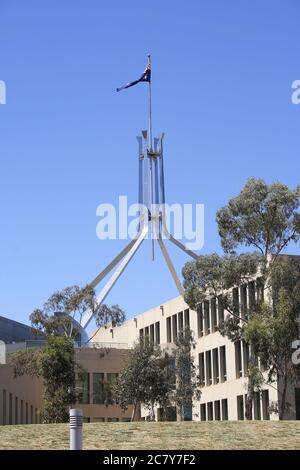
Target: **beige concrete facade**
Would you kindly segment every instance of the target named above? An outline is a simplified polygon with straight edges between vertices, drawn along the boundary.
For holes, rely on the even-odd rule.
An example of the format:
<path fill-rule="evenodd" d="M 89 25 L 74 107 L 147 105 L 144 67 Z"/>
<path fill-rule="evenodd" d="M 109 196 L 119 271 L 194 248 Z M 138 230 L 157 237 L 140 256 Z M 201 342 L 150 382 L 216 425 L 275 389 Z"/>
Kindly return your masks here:
<path fill-rule="evenodd" d="M 189 309 L 182 297 L 177 297 L 127 321 L 119 327 L 102 329 L 95 335 L 94 340 L 102 342 L 127 342 L 130 347 L 142 336 L 148 336 L 149 340 L 164 348 L 172 345 L 173 341 L 179 330 L 189 325 L 194 334 L 196 341 L 196 347 L 192 353 L 195 357 L 195 363 L 199 366 L 200 378 L 202 379 L 201 400 L 193 403 L 192 420 L 236 420 L 245 418 L 245 402 L 247 390 L 247 380 L 246 376 L 248 351 L 246 347 L 240 343 L 235 344 L 215 330 L 218 323 L 226 314 L 218 305 L 218 300 L 209 299 L 198 313 Z M 277 382 L 271 386 L 265 385 L 261 394 L 256 394 L 253 406 L 253 419 L 265 419 L 278 420 L 278 414 L 269 413 L 269 406 L 272 402 L 277 403 L 278 397 Z M 238 291 L 238 298 L 249 304 L 257 295 L 255 282 L 251 281 L 244 292 Z M 290 412 L 286 414 L 285 419 L 296 419 L 295 387 L 293 385 L 289 391 L 291 406 Z"/>
<path fill-rule="evenodd" d="M 105 421 L 126 421 L 130 420 L 132 409 L 131 405 L 126 412 L 123 412 L 119 406 L 108 404 L 106 399 L 107 395 L 107 387 L 120 371 L 124 365 L 129 350 L 108 347 L 104 348 L 102 344 L 102 348 L 84 348 L 75 350 L 75 356 L 77 365 L 79 366 L 80 374 L 77 373 L 77 392 L 81 391 L 82 401 L 77 405 L 83 410 L 84 420 L 90 422 Z M 43 392 L 42 380 L 27 376 L 23 376 L 16 379 L 13 376 L 13 368 L 8 364 L 4 364 L 0 366 L 0 425 L 19 424 L 31 424 L 40 422 L 40 411 L 42 406 Z"/>
<path fill-rule="evenodd" d="M 128 354 L 128 350 L 113 348 L 104 348 L 102 347 L 98 349 L 88 348 L 76 349 L 76 363 L 84 370 L 84 384 L 80 373 L 77 381 L 77 385 L 80 389 L 84 385 L 83 398 L 79 405 L 82 410 L 86 421 L 94 422 L 105 421 L 129 421 L 131 417 L 132 409 L 131 405 L 124 413 L 119 406 L 108 403 L 106 389 L 115 379 L 122 369 L 126 360 Z"/>
<path fill-rule="evenodd" d="M 14 379 L 13 374 L 13 368 L 7 364 L 0 364 L 0 424 L 31 424 L 40 422 L 40 411 L 42 403 L 42 396 L 43 390 L 42 383 L 39 379 L 25 376 Z"/>

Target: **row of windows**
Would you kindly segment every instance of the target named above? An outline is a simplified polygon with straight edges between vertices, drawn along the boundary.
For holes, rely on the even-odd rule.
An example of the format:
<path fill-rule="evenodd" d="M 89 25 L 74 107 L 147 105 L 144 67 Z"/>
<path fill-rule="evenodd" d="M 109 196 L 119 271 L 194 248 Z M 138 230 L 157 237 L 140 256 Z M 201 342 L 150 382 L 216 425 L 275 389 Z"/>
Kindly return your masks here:
<path fill-rule="evenodd" d="M 166 327 L 167 341 L 168 343 L 175 342 L 178 336 L 179 332 L 181 332 L 190 327 L 190 314 L 189 309 L 185 310 L 173 315 L 166 318 Z"/>
<path fill-rule="evenodd" d="M 241 378 L 242 376 L 247 377 L 249 367 L 250 349 L 249 345 L 243 341 L 237 341 L 234 343 L 235 351 L 235 366 L 236 378 Z M 261 362 L 256 355 L 254 358 L 254 363 L 258 368 L 259 366 L 263 372 L 265 370 Z"/>
<path fill-rule="evenodd" d="M 79 372 L 76 386 L 79 393 L 79 403 L 84 404 L 113 404 L 112 395 L 112 388 L 116 382 L 118 377 L 118 373 L 97 373 L 81 372 L 80 374 Z M 92 384 L 90 383 L 92 377 Z"/>
<path fill-rule="evenodd" d="M 120 419 L 121 418 L 115 417 L 106 417 L 108 418 L 100 417 L 94 417 L 93 419 L 92 417 L 92 422 L 130 422 L 132 418 L 128 417 L 124 417 Z M 89 417 L 84 417 L 82 421 L 88 423 L 91 422 L 91 418 Z"/>
<path fill-rule="evenodd" d="M 200 417 L 201 421 L 224 420 L 228 420 L 228 403 L 227 399 L 223 399 L 221 400 L 217 400 L 217 401 L 200 404 Z"/>
<path fill-rule="evenodd" d="M 233 304 L 235 311 L 240 313 L 241 318 L 248 318 L 249 311 L 253 310 L 256 306 L 263 301 L 264 295 L 264 291 L 262 281 L 259 277 L 256 281 L 251 281 L 246 284 L 242 284 L 240 287 L 236 287 L 232 289 L 232 296 Z"/>
<path fill-rule="evenodd" d="M 203 302 L 199 305 L 197 313 L 197 317 L 198 337 L 203 337 L 201 336 L 207 335 L 216 331 L 220 323 L 224 322 L 224 309 L 221 302 L 220 297 L 218 299 L 214 298 L 207 300 Z"/>
<path fill-rule="evenodd" d="M 38 423 L 38 410 L 28 403 L 22 400 L 10 393 L 3 389 L 2 394 L 2 407 L 3 425 L 10 424 L 8 425 L 17 424 L 33 424 Z"/>
<path fill-rule="evenodd" d="M 270 420 L 269 405 L 269 391 L 263 389 L 261 393 L 257 392 L 254 393 L 253 401 L 253 405 L 252 416 L 254 420 Z M 247 395 L 238 395 L 237 398 L 237 416 L 238 420 L 245 420 L 245 414 L 247 398 Z"/>
<path fill-rule="evenodd" d="M 160 322 L 156 322 L 156 323 L 146 327 L 139 330 L 140 340 L 144 341 L 147 344 L 152 344 L 159 345 L 160 343 Z"/>
<path fill-rule="evenodd" d="M 224 321 L 224 310 L 221 296 L 217 296 L 205 301 L 200 304 L 197 311 L 197 321 L 198 337 L 200 337 L 216 332 L 218 328 Z M 257 281 L 252 281 L 248 283 L 232 289 L 232 298 L 234 310 L 240 314 L 241 318 L 247 318 L 249 310 L 253 309 L 257 303 L 263 300 L 263 290 L 261 282 L 259 278 Z"/>
<path fill-rule="evenodd" d="M 201 387 L 208 386 L 222 382 L 225 382 L 227 379 L 226 354 L 226 350 L 225 346 L 221 346 L 221 347 L 210 350 L 199 354 L 199 379 Z"/>

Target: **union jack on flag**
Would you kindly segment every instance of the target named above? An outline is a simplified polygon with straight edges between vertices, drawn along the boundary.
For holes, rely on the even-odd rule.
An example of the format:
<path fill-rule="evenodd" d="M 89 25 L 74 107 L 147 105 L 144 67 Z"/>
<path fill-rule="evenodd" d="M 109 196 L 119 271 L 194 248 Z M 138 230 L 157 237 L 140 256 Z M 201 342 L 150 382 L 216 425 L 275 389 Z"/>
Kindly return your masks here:
<path fill-rule="evenodd" d="M 151 68 L 150 64 L 148 64 L 145 70 L 139 79 L 129 83 L 121 87 L 116 89 L 117 93 L 118 92 L 122 90 L 133 86 L 140 82 L 149 82 L 150 84 L 151 78 Z"/>

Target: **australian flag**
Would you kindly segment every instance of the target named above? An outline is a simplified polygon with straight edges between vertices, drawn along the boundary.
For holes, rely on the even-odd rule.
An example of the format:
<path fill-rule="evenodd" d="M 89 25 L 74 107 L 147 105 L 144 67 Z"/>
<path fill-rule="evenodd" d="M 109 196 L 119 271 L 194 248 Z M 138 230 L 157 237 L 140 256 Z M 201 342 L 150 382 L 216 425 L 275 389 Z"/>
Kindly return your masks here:
<path fill-rule="evenodd" d="M 118 92 L 122 90 L 133 86 L 140 82 L 150 82 L 151 80 L 151 68 L 150 64 L 148 64 L 145 70 L 139 79 L 129 83 L 121 87 L 116 90 Z"/>

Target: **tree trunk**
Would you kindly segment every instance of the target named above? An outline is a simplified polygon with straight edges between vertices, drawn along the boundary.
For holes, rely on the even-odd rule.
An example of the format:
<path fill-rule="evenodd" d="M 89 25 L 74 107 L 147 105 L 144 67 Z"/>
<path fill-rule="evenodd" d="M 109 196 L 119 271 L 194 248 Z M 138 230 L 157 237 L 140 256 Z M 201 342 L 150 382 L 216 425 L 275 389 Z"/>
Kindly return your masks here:
<path fill-rule="evenodd" d="M 133 409 L 131 418 L 131 422 L 135 421 L 136 415 L 138 405 L 139 404 L 135 401 L 133 405 Z"/>
<path fill-rule="evenodd" d="M 246 403 L 245 410 L 245 414 L 246 420 L 252 420 L 252 412 L 253 398 L 252 391 L 248 388 L 247 398 Z"/>
<path fill-rule="evenodd" d="M 284 418 L 285 411 L 286 407 L 286 401 L 287 383 L 287 377 L 285 374 L 283 382 L 283 390 L 280 401 L 279 410 L 279 420 L 283 420 Z"/>
<path fill-rule="evenodd" d="M 250 347 L 250 354 L 248 368 L 248 373 L 247 394 L 247 398 L 245 408 L 245 416 L 246 420 L 252 420 L 253 396 L 254 398 L 254 388 L 253 384 L 252 377 L 250 377 L 250 371 L 255 364 L 255 360 L 253 354 Z"/>
<path fill-rule="evenodd" d="M 176 406 L 176 416 L 177 414 L 176 419 L 178 421 L 183 421 L 183 419 L 182 406 Z"/>
<path fill-rule="evenodd" d="M 154 407 L 154 403 L 152 403 L 151 406 L 151 410 L 150 419 L 151 421 L 155 421 L 155 414 Z"/>

